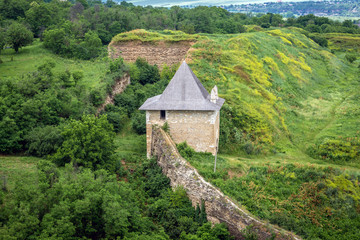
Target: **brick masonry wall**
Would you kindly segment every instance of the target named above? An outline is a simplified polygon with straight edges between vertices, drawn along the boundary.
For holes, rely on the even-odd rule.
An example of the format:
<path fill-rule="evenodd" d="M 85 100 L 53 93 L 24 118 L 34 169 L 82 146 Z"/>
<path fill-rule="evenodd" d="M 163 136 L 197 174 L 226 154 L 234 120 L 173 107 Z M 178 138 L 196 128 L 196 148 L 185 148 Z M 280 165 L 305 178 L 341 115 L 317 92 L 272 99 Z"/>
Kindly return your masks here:
<path fill-rule="evenodd" d="M 246 234 L 244 234 L 244 228 L 251 227 L 252 232 L 256 234 L 258 240 L 269 239 L 300 239 L 299 237 L 289 232 L 267 223 L 265 223 L 257 219 L 225 195 L 218 189 L 207 182 L 200 176 L 196 169 L 191 166 L 186 160 L 181 157 L 176 148 L 175 144 L 169 135 L 159 128 L 155 127 L 151 129 L 152 133 L 152 140 L 151 144 L 153 156 L 157 156 L 157 162 L 161 167 L 163 172 L 171 181 L 171 186 L 174 188 L 180 186 L 184 187 L 190 200 L 194 206 L 201 203 L 202 199 L 204 202 L 208 220 L 213 223 L 218 223 L 223 222 L 227 224 L 230 232 L 236 239 L 246 239 Z"/>
<path fill-rule="evenodd" d="M 204 152 L 209 152 L 214 155 L 216 151 L 217 141 L 219 134 L 219 111 L 166 111 L 166 119 L 164 120 L 160 119 L 160 111 L 147 111 L 146 123 L 147 125 L 147 132 L 148 156 L 150 156 L 151 143 L 152 125 L 162 126 L 167 120 L 170 130 L 170 134 L 175 143 L 180 143 L 185 141 L 193 148 L 197 151 Z"/>
<path fill-rule="evenodd" d="M 138 57 L 144 58 L 152 65 L 156 64 L 159 66 L 160 70 L 164 64 L 169 65 L 177 64 L 185 59 L 186 54 L 190 48 L 194 43 L 186 41 L 182 41 L 174 43 L 158 42 L 151 42 L 151 43 L 136 41 L 130 41 L 132 42 L 109 43 L 109 53 L 112 58 L 117 58 L 120 56 L 126 61 L 131 62 L 135 62 Z"/>

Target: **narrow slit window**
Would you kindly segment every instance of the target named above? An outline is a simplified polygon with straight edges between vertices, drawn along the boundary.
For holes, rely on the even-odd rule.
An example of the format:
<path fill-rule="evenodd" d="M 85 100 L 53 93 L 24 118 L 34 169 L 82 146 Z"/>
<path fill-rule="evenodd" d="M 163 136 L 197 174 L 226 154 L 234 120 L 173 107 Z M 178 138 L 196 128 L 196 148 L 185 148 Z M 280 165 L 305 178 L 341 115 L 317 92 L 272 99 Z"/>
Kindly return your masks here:
<path fill-rule="evenodd" d="M 160 113 L 160 119 L 165 120 L 166 118 L 166 111 L 165 110 L 161 110 Z"/>

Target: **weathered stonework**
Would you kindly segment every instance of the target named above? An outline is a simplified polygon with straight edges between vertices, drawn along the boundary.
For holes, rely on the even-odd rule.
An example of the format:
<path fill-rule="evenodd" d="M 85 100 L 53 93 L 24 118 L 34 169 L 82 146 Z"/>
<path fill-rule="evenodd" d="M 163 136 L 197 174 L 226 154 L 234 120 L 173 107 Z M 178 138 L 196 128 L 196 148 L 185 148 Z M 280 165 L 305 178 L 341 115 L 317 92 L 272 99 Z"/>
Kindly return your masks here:
<path fill-rule="evenodd" d="M 227 224 L 230 232 L 237 239 L 245 239 L 243 231 L 245 228 L 250 226 L 252 231 L 257 234 L 258 239 L 281 239 L 301 239 L 291 233 L 270 224 L 262 222 L 240 207 L 236 203 L 226 196 L 219 190 L 204 180 L 194 168 L 184 159 L 179 154 L 174 143 L 169 135 L 159 128 L 155 127 L 150 129 L 152 132 L 152 140 L 150 143 L 153 155 L 157 157 L 158 164 L 162 167 L 163 173 L 170 178 L 172 188 L 182 186 L 186 190 L 187 194 L 193 205 L 200 204 L 202 200 L 205 202 L 205 207 L 208 219 L 213 223 L 218 223 L 223 222 Z"/>
<path fill-rule="evenodd" d="M 156 64 L 161 69 L 164 64 L 169 65 L 177 64 L 183 60 L 184 60 L 187 53 L 190 48 L 195 42 L 184 41 L 180 41 L 175 43 L 161 42 L 148 42 L 132 41 L 130 42 L 123 42 L 115 43 L 111 42 L 109 45 L 109 53 L 110 57 L 114 58 L 118 58 L 120 55 L 126 62 L 135 62 L 138 57 L 144 58 L 152 65 Z"/>
<path fill-rule="evenodd" d="M 219 119 L 220 111 L 170 111 L 166 111 L 166 119 L 160 119 L 160 111 L 146 111 L 147 146 L 148 156 L 151 156 L 151 151 L 152 125 L 162 126 L 166 122 L 169 124 L 170 134 L 175 143 L 180 143 L 185 141 L 193 148 L 197 151 L 204 152 L 209 152 L 214 155 L 217 150 L 216 148 L 219 135 Z"/>
<path fill-rule="evenodd" d="M 124 76 L 116 80 L 111 92 L 106 98 L 104 102 L 97 110 L 98 113 L 105 109 L 106 105 L 110 104 L 114 104 L 114 98 L 116 94 L 121 94 L 130 83 L 130 75 L 127 73 L 125 73 Z"/>

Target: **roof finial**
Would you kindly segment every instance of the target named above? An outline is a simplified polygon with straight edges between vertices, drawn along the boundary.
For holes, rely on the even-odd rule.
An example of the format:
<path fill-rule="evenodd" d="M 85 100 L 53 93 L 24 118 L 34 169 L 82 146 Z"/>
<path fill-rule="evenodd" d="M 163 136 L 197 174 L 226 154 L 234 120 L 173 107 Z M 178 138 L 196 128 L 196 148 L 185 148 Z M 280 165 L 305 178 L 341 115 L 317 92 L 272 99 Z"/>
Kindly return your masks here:
<path fill-rule="evenodd" d="M 211 92 L 211 99 L 210 101 L 214 103 L 216 103 L 218 99 L 218 90 L 216 85 L 215 85 Z"/>

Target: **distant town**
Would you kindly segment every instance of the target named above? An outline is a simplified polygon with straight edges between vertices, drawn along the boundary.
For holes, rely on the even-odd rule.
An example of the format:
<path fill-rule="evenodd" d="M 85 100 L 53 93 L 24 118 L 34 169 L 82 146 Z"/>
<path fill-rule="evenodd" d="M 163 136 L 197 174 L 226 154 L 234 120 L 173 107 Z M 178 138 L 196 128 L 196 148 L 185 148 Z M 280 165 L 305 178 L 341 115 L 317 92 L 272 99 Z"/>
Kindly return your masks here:
<path fill-rule="evenodd" d="M 226 5 L 220 6 L 223 8 L 231 12 L 250 13 L 269 13 L 280 14 L 286 17 L 300 16 L 309 14 L 313 14 L 317 16 L 348 17 L 360 17 L 360 5 L 359 1 L 355 0 L 342 0 L 314 1 L 292 2 L 283 2 L 280 0 L 277 2 L 260 3 L 256 4 Z"/>

